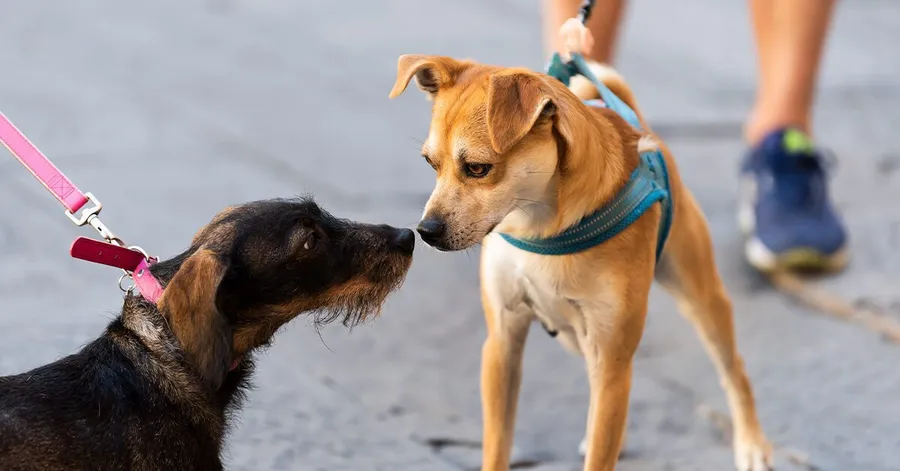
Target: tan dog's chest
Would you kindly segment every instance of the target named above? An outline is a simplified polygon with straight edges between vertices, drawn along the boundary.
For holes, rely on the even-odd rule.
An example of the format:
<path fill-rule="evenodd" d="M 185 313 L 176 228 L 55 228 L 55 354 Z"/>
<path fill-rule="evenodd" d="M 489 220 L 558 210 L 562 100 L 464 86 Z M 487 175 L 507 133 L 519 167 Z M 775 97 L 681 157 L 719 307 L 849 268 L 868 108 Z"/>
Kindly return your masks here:
<path fill-rule="evenodd" d="M 517 249 L 495 234 L 490 234 L 485 240 L 482 279 L 486 300 L 492 305 L 495 325 L 502 329 L 506 322 L 538 320 L 549 331 L 554 333 L 557 340 L 570 352 L 577 355 L 583 355 L 586 333 L 585 322 L 603 323 L 604 315 L 609 315 L 616 300 L 608 288 L 580 277 L 579 269 L 561 257 L 536 255 Z M 601 275 L 594 272 L 592 278 L 599 279 Z"/>

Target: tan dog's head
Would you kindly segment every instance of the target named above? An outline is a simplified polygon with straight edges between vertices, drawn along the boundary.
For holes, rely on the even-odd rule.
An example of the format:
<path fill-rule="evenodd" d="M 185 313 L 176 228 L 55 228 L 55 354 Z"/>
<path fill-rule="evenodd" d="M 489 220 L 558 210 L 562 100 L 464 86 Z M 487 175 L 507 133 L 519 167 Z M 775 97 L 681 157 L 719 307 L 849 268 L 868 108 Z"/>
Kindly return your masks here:
<path fill-rule="evenodd" d="M 559 168 L 572 132 L 562 112 L 578 99 L 562 85 L 546 76 L 524 69 L 499 68 L 440 56 L 404 55 L 399 58 L 397 79 L 390 96 L 400 96 L 414 76 L 419 88 L 428 94 L 433 103 L 430 131 L 422 150 L 423 157 L 437 171 L 437 181 L 418 228 L 424 241 L 440 250 L 463 250 L 476 244 L 505 220 L 525 218 L 532 222 L 547 218 L 555 213 Z"/>

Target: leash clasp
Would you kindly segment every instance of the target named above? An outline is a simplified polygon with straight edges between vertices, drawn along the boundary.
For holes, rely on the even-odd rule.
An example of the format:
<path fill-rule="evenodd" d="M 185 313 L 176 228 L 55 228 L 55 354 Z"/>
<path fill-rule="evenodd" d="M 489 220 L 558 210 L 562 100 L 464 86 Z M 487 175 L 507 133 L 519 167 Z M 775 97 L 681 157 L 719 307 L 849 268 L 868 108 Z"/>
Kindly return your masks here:
<path fill-rule="evenodd" d="M 67 209 L 65 212 L 66 216 L 76 225 L 79 227 L 89 223 L 90 218 L 99 214 L 102 209 L 102 204 L 91 192 L 87 192 L 83 195 L 93 204 L 93 207 L 81 210 L 81 216 L 80 218 Z"/>
<path fill-rule="evenodd" d="M 66 216 L 76 225 L 80 227 L 85 225 L 89 225 L 98 231 L 98 232 L 107 242 L 120 246 L 124 246 L 124 242 L 119 238 L 100 220 L 99 215 L 103 207 L 102 203 L 90 192 L 86 192 L 84 195 L 93 206 L 89 208 L 82 209 L 80 217 L 68 210 L 65 211 Z"/>
<path fill-rule="evenodd" d="M 124 246 L 124 242 L 115 235 L 99 218 L 96 213 L 88 218 L 88 223 L 97 230 L 102 237 L 109 242 L 115 245 Z"/>

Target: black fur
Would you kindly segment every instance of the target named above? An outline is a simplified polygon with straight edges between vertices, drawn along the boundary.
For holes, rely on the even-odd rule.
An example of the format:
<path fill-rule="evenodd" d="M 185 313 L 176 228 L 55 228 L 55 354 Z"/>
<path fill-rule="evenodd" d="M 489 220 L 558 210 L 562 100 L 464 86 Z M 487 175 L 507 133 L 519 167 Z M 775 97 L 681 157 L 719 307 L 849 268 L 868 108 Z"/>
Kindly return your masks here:
<path fill-rule="evenodd" d="M 167 287 L 158 307 L 137 296 L 127 296 L 120 314 L 100 337 L 77 353 L 23 374 L 0 378 L 0 471 L 62 470 L 222 470 L 220 455 L 228 416 L 239 407 L 253 367 L 252 352 L 267 343 L 278 328 L 302 311 L 317 311 L 321 323 L 341 318 L 348 326 L 360 322 L 369 311 L 377 310 L 387 294 L 401 283 L 411 261 L 413 239 L 410 230 L 361 224 L 332 217 L 309 199 L 258 201 L 224 211 L 198 234 L 188 251 L 155 265 L 151 271 Z M 215 289 L 206 313 L 174 312 L 186 305 L 175 300 L 178 289 L 191 296 L 209 284 Z M 224 349 L 205 343 L 189 347 L 191 339 L 208 339 L 212 328 L 232 341 Z M 222 272 L 221 282 L 205 279 L 209 266 Z M 185 320 L 196 323 L 198 319 L 215 319 L 190 328 L 173 324 Z M 238 365 L 218 370 L 215 365 Z M 185 272 L 190 265 L 196 273 Z"/>

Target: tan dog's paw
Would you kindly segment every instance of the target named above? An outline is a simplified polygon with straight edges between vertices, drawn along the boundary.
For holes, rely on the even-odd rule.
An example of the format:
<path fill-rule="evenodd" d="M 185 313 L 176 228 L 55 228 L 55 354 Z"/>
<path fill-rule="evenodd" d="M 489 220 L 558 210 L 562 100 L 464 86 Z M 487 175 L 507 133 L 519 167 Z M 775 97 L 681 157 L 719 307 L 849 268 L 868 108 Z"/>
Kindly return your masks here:
<path fill-rule="evenodd" d="M 773 469 L 771 456 L 772 454 L 771 446 L 765 438 L 761 435 L 755 439 L 736 439 L 734 443 L 735 455 L 735 463 L 738 471 L 772 471 Z"/>
<path fill-rule="evenodd" d="M 586 458 L 587 454 L 587 437 L 584 437 L 581 441 L 578 448 L 578 453 L 581 458 Z M 624 447 L 625 449 L 625 444 L 627 440 L 627 434 L 622 439 L 623 444 L 619 454 L 620 458 L 625 454 Z"/>

